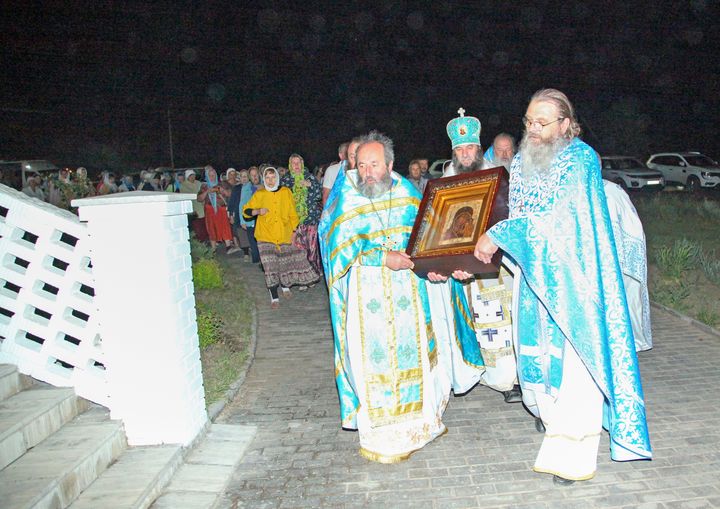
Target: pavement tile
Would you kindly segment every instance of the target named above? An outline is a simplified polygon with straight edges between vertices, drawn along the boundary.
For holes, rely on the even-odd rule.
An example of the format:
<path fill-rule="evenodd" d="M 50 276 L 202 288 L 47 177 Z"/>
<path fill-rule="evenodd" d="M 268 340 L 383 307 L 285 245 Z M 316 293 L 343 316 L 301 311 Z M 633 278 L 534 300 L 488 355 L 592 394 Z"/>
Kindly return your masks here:
<path fill-rule="evenodd" d="M 396 465 L 378 465 L 359 457 L 357 432 L 340 430 L 339 410 L 334 382 L 333 346 L 325 288 L 320 284 L 297 298 L 281 301 L 280 313 L 269 313 L 262 272 L 237 265 L 257 299 L 259 327 L 257 353 L 236 399 L 220 415 L 223 423 L 258 427 L 256 435 L 238 464 L 217 506 L 221 508 L 261 507 L 380 508 L 420 507 L 434 509 L 457 507 L 561 509 L 582 507 L 683 508 L 720 507 L 720 432 L 720 407 L 717 395 L 720 376 L 715 360 L 720 357 L 720 338 L 660 309 L 652 308 L 655 349 L 639 354 L 655 460 L 616 463 L 610 459 L 607 433 L 601 439 L 596 478 L 561 489 L 553 485 L 551 476 L 533 473 L 532 468 L 542 438 L 522 405 L 507 405 L 498 392 L 479 386 L 461 397 L 452 397 L 443 419 L 451 432 L 414 454 L 408 462 Z"/>

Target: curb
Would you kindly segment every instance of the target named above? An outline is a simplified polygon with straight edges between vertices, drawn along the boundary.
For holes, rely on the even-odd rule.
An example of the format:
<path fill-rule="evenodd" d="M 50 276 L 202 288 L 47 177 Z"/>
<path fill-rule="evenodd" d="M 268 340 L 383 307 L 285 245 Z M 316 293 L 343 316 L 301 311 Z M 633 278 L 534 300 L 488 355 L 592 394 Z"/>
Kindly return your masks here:
<path fill-rule="evenodd" d="M 662 304 L 650 301 L 651 306 L 664 311 L 704 331 L 705 332 L 715 336 L 720 340 L 720 330 L 714 328 L 708 325 L 693 318 L 683 314 Z"/>

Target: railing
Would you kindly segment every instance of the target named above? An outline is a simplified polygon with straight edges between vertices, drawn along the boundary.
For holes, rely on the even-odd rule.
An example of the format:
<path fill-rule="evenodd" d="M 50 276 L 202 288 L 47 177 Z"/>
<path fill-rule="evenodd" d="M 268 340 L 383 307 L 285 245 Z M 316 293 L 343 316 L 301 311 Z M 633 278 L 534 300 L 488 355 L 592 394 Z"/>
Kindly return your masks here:
<path fill-rule="evenodd" d="M 56 386 L 72 386 L 80 396 L 108 407 L 109 396 L 102 343 L 99 327 L 87 229 L 74 214 L 27 196 L 11 188 L 0 185 L 0 338 L 0 362 L 15 364 L 21 372 Z"/>
<path fill-rule="evenodd" d="M 123 419 L 129 444 L 190 443 L 207 423 L 198 341 L 194 293 L 186 214 L 190 211 L 192 195 L 144 192 L 124 193 L 72 201 L 79 209 L 80 218 L 0 184 L 0 362 L 16 364 L 21 372 L 57 386 L 73 386 L 79 395 L 110 408 L 112 417 Z"/>

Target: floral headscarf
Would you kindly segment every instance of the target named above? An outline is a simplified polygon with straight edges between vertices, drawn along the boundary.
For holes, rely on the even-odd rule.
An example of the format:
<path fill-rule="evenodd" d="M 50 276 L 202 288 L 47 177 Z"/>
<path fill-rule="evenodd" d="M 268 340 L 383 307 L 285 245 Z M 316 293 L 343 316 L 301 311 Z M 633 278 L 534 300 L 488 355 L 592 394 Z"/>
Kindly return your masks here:
<path fill-rule="evenodd" d="M 217 173 L 211 166 L 205 166 L 205 181 L 207 185 L 208 189 L 218 186 L 218 182 Z M 217 212 L 217 192 L 208 192 L 207 195 L 209 199 L 214 211 Z M 211 169 L 215 174 L 214 180 L 210 178 L 210 175 Z"/>
<path fill-rule="evenodd" d="M 289 173 L 293 178 L 293 185 L 292 190 L 299 222 L 301 225 L 308 215 L 307 200 L 308 188 L 300 184 L 305 178 L 305 173 L 306 169 L 304 165 L 304 160 L 299 154 L 292 154 L 289 158 L 288 168 Z M 301 171 L 296 174 L 292 168 L 292 160 L 296 158 L 299 159 L 301 164 Z"/>

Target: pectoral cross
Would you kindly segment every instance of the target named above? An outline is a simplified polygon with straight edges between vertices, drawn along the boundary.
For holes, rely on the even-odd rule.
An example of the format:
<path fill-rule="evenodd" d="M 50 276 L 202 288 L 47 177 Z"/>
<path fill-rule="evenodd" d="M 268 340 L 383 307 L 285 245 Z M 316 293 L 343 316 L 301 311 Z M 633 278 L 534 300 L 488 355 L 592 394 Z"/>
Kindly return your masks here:
<path fill-rule="evenodd" d="M 382 242 L 381 246 L 385 249 L 389 251 L 396 251 L 398 246 L 398 242 L 394 240 L 392 240 L 386 237 L 384 241 Z"/>

